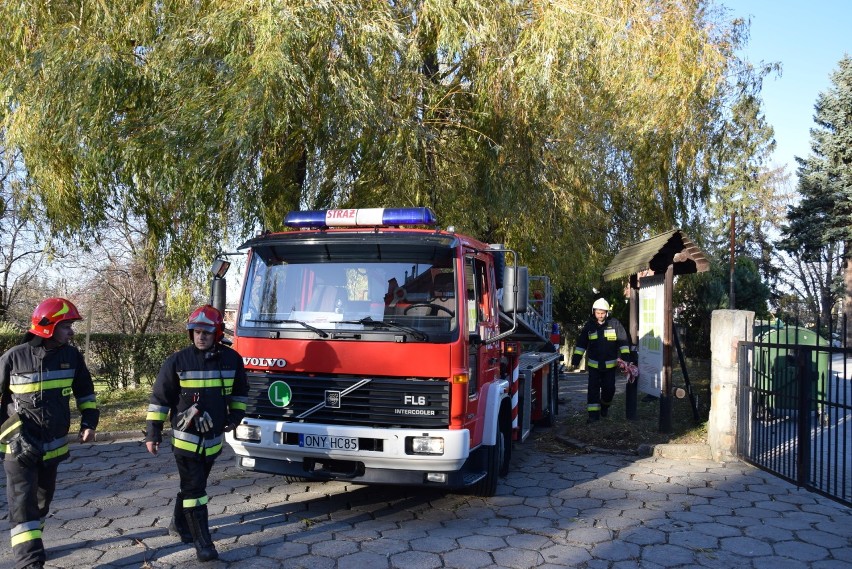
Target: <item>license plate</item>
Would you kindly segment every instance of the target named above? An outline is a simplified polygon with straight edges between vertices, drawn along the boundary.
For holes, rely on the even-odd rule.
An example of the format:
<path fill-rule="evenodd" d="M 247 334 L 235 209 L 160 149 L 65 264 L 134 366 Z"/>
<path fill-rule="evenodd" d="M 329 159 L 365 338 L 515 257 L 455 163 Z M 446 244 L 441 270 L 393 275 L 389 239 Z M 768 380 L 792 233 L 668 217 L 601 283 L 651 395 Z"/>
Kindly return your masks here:
<path fill-rule="evenodd" d="M 343 451 L 358 451 L 358 439 L 355 437 L 335 436 L 323 435 L 303 434 L 299 433 L 299 446 L 306 448 L 321 449 Z"/>

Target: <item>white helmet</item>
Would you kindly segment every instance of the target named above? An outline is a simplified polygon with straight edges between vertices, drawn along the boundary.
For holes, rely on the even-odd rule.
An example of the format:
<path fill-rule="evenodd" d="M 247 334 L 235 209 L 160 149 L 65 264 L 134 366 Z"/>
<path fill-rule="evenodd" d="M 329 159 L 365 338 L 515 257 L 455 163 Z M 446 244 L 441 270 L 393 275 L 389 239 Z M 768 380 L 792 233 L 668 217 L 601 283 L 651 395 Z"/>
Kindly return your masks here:
<path fill-rule="evenodd" d="M 603 298 L 598 298 L 593 304 L 592 309 L 594 315 L 594 310 L 603 310 L 609 313 L 610 309 L 610 304 Z"/>

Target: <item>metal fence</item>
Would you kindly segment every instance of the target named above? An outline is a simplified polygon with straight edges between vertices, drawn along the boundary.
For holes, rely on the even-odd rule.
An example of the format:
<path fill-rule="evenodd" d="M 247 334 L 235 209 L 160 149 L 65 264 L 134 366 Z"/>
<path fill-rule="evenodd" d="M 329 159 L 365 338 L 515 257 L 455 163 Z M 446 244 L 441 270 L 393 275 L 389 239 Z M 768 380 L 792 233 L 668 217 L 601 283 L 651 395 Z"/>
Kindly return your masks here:
<path fill-rule="evenodd" d="M 739 391 L 737 425 L 737 453 L 740 458 L 809 490 L 825 495 L 847 505 L 852 505 L 852 348 L 829 341 L 802 326 L 782 326 L 755 328 L 754 342 L 741 342 L 739 346 Z"/>

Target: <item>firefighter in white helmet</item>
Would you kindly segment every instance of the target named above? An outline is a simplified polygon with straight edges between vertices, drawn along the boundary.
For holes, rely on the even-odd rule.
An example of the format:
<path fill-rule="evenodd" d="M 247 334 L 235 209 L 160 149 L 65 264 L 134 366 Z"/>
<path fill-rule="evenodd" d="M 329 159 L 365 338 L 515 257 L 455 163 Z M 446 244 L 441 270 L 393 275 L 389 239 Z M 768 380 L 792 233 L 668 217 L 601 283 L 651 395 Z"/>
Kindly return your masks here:
<path fill-rule="evenodd" d="M 572 367 L 576 367 L 585 355 L 587 360 L 588 378 L 587 406 L 589 423 L 597 421 L 602 417 L 606 417 L 615 394 L 615 376 L 619 357 L 628 361 L 631 356 L 628 335 L 620 322 L 610 315 L 610 304 L 603 298 L 599 298 L 592 305 L 592 316 L 584 326 L 578 337 L 571 363 Z"/>

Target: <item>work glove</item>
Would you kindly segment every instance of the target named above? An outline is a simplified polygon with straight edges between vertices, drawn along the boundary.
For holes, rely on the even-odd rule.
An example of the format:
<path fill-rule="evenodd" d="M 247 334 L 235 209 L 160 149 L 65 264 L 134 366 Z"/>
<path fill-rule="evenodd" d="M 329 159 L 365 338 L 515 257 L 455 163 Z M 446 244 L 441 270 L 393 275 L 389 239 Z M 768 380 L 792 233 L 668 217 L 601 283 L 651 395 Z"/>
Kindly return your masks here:
<path fill-rule="evenodd" d="M 181 431 L 186 431 L 193 425 L 193 421 L 200 412 L 196 404 L 194 404 L 177 415 L 177 420 L 175 424 L 175 429 Z"/>
<path fill-rule="evenodd" d="M 211 416 L 205 411 L 200 415 L 195 417 L 195 426 L 197 431 L 202 434 L 212 430 L 213 426 L 213 422 Z"/>

